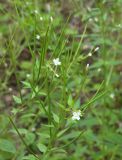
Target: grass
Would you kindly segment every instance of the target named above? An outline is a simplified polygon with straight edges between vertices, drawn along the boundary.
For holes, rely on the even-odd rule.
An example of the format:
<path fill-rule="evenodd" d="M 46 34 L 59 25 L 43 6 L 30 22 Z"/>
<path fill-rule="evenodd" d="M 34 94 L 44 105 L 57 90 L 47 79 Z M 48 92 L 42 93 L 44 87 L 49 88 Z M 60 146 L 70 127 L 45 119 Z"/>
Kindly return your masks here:
<path fill-rule="evenodd" d="M 61 160 L 80 160 L 78 159 L 86 160 L 90 159 L 97 160 L 120 160 L 122 157 L 121 148 L 122 134 L 121 120 L 122 115 L 121 102 L 122 102 L 121 95 L 122 91 L 121 86 L 121 63 L 122 65 L 121 45 L 122 13 L 121 8 L 122 4 L 121 0 L 82 1 L 78 0 L 68 0 L 66 4 L 64 1 L 48 1 L 30 0 L 26 1 L 14 0 L 12 1 L 1 2 L 0 7 L 0 21 L 1 25 L 0 30 L 0 44 L 1 48 L 0 55 L 0 133 L 0 160 Z M 81 120 L 73 120 L 73 114 L 80 111 L 80 116 L 76 116 Z M 55 65 L 54 60 L 59 64 Z"/>

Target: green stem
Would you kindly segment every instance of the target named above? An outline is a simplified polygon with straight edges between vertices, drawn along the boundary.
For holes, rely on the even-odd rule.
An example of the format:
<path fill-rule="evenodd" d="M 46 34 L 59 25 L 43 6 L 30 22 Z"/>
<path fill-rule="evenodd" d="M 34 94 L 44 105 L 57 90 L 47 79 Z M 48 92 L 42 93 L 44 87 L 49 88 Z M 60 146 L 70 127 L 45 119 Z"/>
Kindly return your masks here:
<path fill-rule="evenodd" d="M 21 140 L 27 149 L 29 153 L 33 154 L 33 155 L 36 159 L 40 160 L 40 159 L 29 147 L 26 143 L 22 136 L 17 128 L 15 124 L 10 116 L 8 116 L 10 121 L 12 125 L 16 131 Z"/>

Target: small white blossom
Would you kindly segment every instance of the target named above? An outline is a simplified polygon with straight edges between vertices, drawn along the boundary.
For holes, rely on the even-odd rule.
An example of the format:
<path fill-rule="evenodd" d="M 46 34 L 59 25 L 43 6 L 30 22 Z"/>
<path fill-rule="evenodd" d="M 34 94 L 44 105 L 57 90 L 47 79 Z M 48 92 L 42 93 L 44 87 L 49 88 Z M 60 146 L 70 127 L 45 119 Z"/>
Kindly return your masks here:
<path fill-rule="evenodd" d="M 110 98 L 114 99 L 115 96 L 114 93 L 111 93 L 110 96 Z"/>
<path fill-rule="evenodd" d="M 35 14 L 38 14 L 38 10 L 34 10 Z"/>
<path fill-rule="evenodd" d="M 97 71 L 100 72 L 101 72 L 101 68 L 98 68 Z"/>
<path fill-rule="evenodd" d="M 90 58 L 92 55 L 91 51 L 88 55 Z"/>
<path fill-rule="evenodd" d="M 59 76 L 56 72 L 55 76 L 58 78 Z"/>
<path fill-rule="evenodd" d="M 53 62 L 55 66 L 61 65 L 61 61 L 60 63 L 59 58 L 55 58 L 57 59 L 53 59 Z"/>
<path fill-rule="evenodd" d="M 89 64 L 87 64 L 86 67 L 87 70 L 89 68 Z"/>
<path fill-rule="evenodd" d="M 95 22 L 98 22 L 98 18 L 96 17 L 94 18 Z"/>
<path fill-rule="evenodd" d="M 81 111 L 80 110 L 73 112 L 72 119 L 73 120 L 80 120 L 80 116 L 82 116 L 81 113 Z"/>
<path fill-rule="evenodd" d="M 29 78 L 30 76 L 30 74 L 27 74 L 26 77 Z"/>
<path fill-rule="evenodd" d="M 99 47 L 96 47 L 94 51 L 95 52 L 99 50 Z"/>
<path fill-rule="evenodd" d="M 53 21 L 53 17 L 51 15 L 50 19 L 52 23 Z"/>
<path fill-rule="evenodd" d="M 39 40 L 40 39 L 40 35 L 36 35 L 36 39 Z"/>
<path fill-rule="evenodd" d="M 44 20 L 43 19 L 43 17 L 40 17 L 40 21 Z"/>

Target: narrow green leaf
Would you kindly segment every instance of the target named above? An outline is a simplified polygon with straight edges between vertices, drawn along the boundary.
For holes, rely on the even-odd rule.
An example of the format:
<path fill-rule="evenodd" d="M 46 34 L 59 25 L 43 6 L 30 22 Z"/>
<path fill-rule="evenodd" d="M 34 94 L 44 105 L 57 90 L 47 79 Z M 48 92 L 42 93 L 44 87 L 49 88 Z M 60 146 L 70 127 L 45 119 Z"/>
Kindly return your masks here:
<path fill-rule="evenodd" d="M 69 128 L 67 128 L 61 131 L 57 134 L 57 137 L 61 137 Z"/>
<path fill-rule="evenodd" d="M 68 98 L 68 104 L 71 108 L 73 105 L 73 101 L 71 93 Z"/>
<path fill-rule="evenodd" d="M 54 112 L 53 115 L 53 117 L 56 123 L 59 123 L 59 119 L 60 121 L 58 114 L 57 116 Z"/>

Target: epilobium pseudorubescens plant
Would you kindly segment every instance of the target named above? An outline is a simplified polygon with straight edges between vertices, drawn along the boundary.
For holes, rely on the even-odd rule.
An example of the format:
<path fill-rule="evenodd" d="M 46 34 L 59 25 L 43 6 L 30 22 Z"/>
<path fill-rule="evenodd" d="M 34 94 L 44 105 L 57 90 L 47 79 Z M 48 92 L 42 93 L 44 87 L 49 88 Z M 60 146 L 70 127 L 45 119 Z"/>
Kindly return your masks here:
<path fill-rule="evenodd" d="M 87 79 L 87 73 L 89 68 L 89 64 L 88 64 L 79 70 L 80 66 L 79 59 L 81 59 L 81 64 L 87 57 L 92 56 L 92 53 L 88 54 L 88 56 L 81 57 L 80 47 L 82 42 L 83 37 L 85 33 L 84 32 L 78 45 L 76 49 L 73 54 L 70 50 L 64 54 L 62 49 L 60 52 L 60 57 L 56 58 L 53 56 L 53 52 L 51 52 L 51 58 L 47 59 L 46 50 L 44 53 L 41 49 L 40 53 L 39 51 L 38 60 L 35 56 L 37 55 L 30 50 L 35 58 L 30 74 L 27 74 L 25 81 L 22 81 L 22 83 L 26 94 L 25 94 L 24 98 L 21 93 L 21 97 L 13 96 L 14 100 L 19 106 L 23 106 L 27 112 L 23 112 L 23 116 L 27 121 L 28 125 L 28 130 L 26 130 L 27 138 L 29 135 L 33 142 L 29 142 L 23 138 L 18 128 L 10 117 L 11 123 L 12 123 L 20 138 L 30 154 L 34 156 L 36 159 L 47 158 L 51 155 L 61 151 L 65 152 L 65 149 L 73 143 L 79 138 L 80 138 L 84 131 L 83 129 L 74 136 L 71 141 L 66 141 L 63 139 L 74 127 L 77 128 L 78 123 L 81 123 L 83 115 L 88 106 L 105 94 L 98 94 L 100 88 L 92 98 L 88 100 L 89 101 L 82 105 L 80 103 L 80 94 L 82 91 L 82 87 L 83 85 L 81 79 L 78 85 L 76 81 L 73 85 L 72 80 L 74 77 L 74 73 L 77 72 L 76 79 L 83 74 L 83 69 Z M 28 144 L 36 145 L 34 150 L 30 148 Z M 40 40 L 40 36 L 37 35 L 36 38 Z M 17 111 L 13 110 L 13 113 L 17 114 Z M 29 124 L 29 120 L 33 119 L 31 123 Z M 46 46 L 42 46 L 44 51 Z M 49 45 L 47 42 L 45 45 Z M 37 135 L 37 141 L 35 137 Z M 63 39 L 62 43 L 65 41 Z M 59 56 L 57 52 L 57 56 Z M 30 108 L 28 111 L 28 107 Z"/>
<path fill-rule="evenodd" d="M 87 85 L 88 81 L 87 76 L 90 66 L 87 62 L 87 58 L 92 58 L 93 55 L 91 50 L 87 56 L 82 53 L 81 48 L 84 36 L 86 31 L 86 26 L 83 32 L 80 36 L 80 40 L 77 44 L 74 40 L 70 43 L 71 47 L 68 47 L 65 39 L 65 35 L 66 23 L 61 32 L 61 34 L 55 41 L 56 36 L 53 30 L 53 23 L 55 23 L 55 19 L 51 16 L 46 19 L 42 18 L 38 10 L 34 10 L 34 16 L 33 13 L 31 19 L 35 18 L 36 21 L 41 20 L 41 23 L 47 27 L 43 34 L 40 31 L 40 26 L 36 24 L 35 28 L 32 29 L 30 40 L 27 36 L 26 41 L 31 58 L 28 69 L 29 73 L 28 71 L 20 84 L 18 76 L 16 78 L 19 85 L 19 96 L 13 96 L 13 98 L 16 103 L 16 108 L 13 109 L 12 113 L 14 113 L 14 117 L 9 117 L 12 124 L 22 142 L 23 147 L 27 153 L 31 158 L 40 159 L 50 159 L 51 156 L 55 158 L 55 154 L 60 153 L 65 153 L 67 149 L 81 137 L 84 132 L 82 126 L 79 131 L 77 129 L 80 123 L 82 123 L 82 118 L 84 118 L 85 111 L 88 107 L 90 105 L 105 94 L 103 91 L 100 95 L 99 92 L 103 83 L 99 86 L 96 92 L 92 97 L 87 99 L 85 94 L 84 98 L 85 100 L 83 104 L 81 103 L 82 99 L 81 94 L 84 89 Z M 26 33 L 26 24 L 21 22 L 23 32 Z M 14 118 L 17 118 L 21 120 L 19 125 L 15 125 Z M 96 52 L 100 49 L 97 47 L 93 52 Z M 21 20 L 21 16 L 17 18 Z M 68 135 L 72 132 L 72 136 Z M 51 49 L 50 45 L 54 46 Z M 23 157 L 26 158 L 26 157 L 23 153 Z M 19 118 L 18 115 L 22 115 Z M 16 155 L 20 156 L 19 153 Z M 21 127 L 23 128 L 21 131 Z"/>

